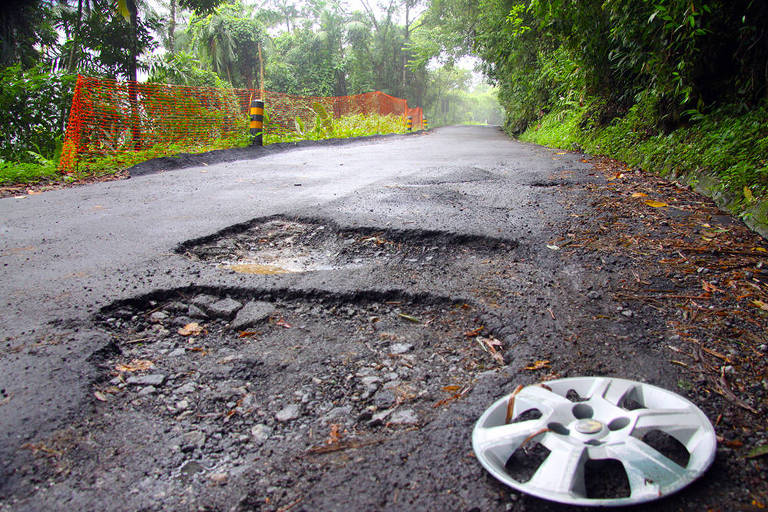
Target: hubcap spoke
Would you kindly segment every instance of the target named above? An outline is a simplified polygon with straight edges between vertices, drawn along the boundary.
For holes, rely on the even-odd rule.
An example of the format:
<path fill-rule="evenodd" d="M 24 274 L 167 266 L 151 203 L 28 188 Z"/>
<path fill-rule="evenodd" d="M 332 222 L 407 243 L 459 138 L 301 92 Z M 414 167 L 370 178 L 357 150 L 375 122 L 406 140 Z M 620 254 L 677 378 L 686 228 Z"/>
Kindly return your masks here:
<path fill-rule="evenodd" d="M 544 388 L 538 385 L 533 385 L 522 389 L 517 395 L 515 400 L 521 404 L 525 404 L 526 407 L 545 408 L 549 413 L 559 407 L 569 407 L 573 404 L 567 398 Z"/>
<path fill-rule="evenodd" d="M 633 498 L 637 495 L 658 494 L 662 490 L 671 487 L 681 479 L 687 476 L 688 471 L 674 462 L 645 443 L 632 437 L 628 437 L 625 443 L 609 447 L 609 452 L 625 466 Z"/>
<path fill-rule="evenodd" d="M 583 447 L 564 443 L 558 443 L 562 445 L 551 452 L 535 472 L 528 485 L 561 493 L 574 493 L 580 496 L 586 496 L 584 477 L 584 467 L 587 459 L 586 451 Z"/>
<path fill-rule="evenodd" d="M 482 453 L 486 453 L 490 452 L 500 460 L 505 462 L 519 447 L 527 438 L 539 431 L 543 428 L 543 422 L 539 419 L 486 428 L 475 429 L 474 439 L 475 449 Z"/>
<path fill-rule="evenodd" d="M 635 411 L 636 419 L 633 432 L 638 433 L 642 433 L 654 430 L 660 430 L 668 433 L 673 432 L 694 432 L 702 427 L 701 417 L 696 411 L 689 409 L 644 409 Z"/>

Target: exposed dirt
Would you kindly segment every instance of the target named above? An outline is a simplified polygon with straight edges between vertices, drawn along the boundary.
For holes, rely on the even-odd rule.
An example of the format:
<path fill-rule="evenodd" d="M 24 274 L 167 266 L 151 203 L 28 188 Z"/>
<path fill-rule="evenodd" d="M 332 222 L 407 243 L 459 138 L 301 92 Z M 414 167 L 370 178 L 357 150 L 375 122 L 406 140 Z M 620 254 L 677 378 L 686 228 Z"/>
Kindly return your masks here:
<path fill-rule="evenodd" d="M 44 192 L 79 186 L 88 185 L 96 183 L 127 179 L 131 176 L 127 170 L 123 170 L 115 173 L 99 176 L 94 176 L 77 180 L 70 182 L 54 180 L 46 181 L 37 183 L 0 186 L 0 198 L 13 197 L 22 199 L 28 196 L 40 194 Z"/>
<path fill-rule="evenodd" d="M 444 264 L 446 259 L 460 259 L 472 256 L 481 258 L 513 249 L 516 245 L 514 241 L 478 236 L 461 235 L 446 232 L 411 230 L 341 229 L 333 224 L 320 220 L 275 218 L 259 219 L 242 226 L 236 226 L 214 236 L 186 243 L 177 251 L 192 259 L 210 262 L 220 268 L 248 274 L 279 274 L 338 269 L 348 267 L 374 264 L 381 265 L 416 264 Z"/>

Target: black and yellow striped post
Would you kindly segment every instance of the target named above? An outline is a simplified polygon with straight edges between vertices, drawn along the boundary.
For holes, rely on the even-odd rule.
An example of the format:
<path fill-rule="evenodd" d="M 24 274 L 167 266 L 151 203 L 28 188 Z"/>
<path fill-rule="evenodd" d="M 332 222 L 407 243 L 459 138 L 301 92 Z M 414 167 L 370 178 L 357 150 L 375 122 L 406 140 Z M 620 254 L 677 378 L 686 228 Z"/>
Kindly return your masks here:
<path fill-rule="evenodd" d="M 409 132 L 412 131 L 413 120 L 412 116 L 408 116 L 407 119 L 407 129 Z"/>
<path fill-rule="evenodd" d="M 423 119 L 423 128 L 424 130 L 428 130 L 429 129 L 428 122 L 427 118 L 425 116 Z"/>
<path fill-rule="evenodd" d="M 252 144 L 258 146 L 263 146 L 263 124 L 264 104 L 263 100 L 254 100 L 251 102 L 250 113 L 250 133 L 255 137 Z"/>

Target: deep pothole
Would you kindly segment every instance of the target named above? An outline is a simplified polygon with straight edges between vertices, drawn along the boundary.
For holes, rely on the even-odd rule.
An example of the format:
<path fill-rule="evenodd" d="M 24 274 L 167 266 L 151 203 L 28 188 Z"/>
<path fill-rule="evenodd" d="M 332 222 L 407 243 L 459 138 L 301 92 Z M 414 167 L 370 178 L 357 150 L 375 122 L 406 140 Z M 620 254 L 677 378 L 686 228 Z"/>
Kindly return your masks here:
<path fill-rule="evenodd" d="M 141 418 L 157 453 L 155 475 L 170 494 L 181 485 L 203 489 L 217 480 L 243 478 L 276 509 L 303 491 L 292 475 L 297 471 L 304 475 L 300 482 L 310 482 L 312 472 L 323 471 L 326 455 L 353 451 L 357 457 L 397 439 L 398 432 L 424 427 L 454 401 L 463 399 L 478 373 L 502 365 L 503 343 L 484 330 L 479 311 L 473 305 L 432 296 L 411 297 L 395 294 L 342 296 L 280 292 L 194 293 L 190 290 L 119 304 L 102 312 L 97 321 L 112 333 L 118 350 L 102 359 L 103 380 L 95 385 L 94 393 L 108 416 Z M 119 472 L 121 461 L 116 457 L 114 470 Z"/>
<path fill-rule="evenodd" d="M 462 259 L 468 256 L 483 257 L 500 251 L 511 250 L 517 245 L 515 241 L 477 235 L 468 235 L 439 231 L 417 230 L 384 230 L 368 228 L 341 228 L 330 222 L 307 219 L 290 219 L 282 217 L 272 217 L 233 227 L 214 235 L 185 243 L 176 251 L 192 259 L 210 263 L 220 268 L 240 273 L 268 275 L 339 269 L 367 265 L 429 265 L 453 259 Z"/>

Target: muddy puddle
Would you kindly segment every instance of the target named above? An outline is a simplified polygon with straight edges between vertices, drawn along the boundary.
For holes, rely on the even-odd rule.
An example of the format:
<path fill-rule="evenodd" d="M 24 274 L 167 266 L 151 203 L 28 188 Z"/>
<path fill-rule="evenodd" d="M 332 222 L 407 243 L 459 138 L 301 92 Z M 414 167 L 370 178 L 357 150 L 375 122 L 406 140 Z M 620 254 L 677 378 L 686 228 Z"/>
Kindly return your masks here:
<path fill-rule="evenodd" d="M 183 293 L 160 299 L 117 306 L 101 314 L 100 323 L 113 334 L 117 350 L 100 361 L 104 379 L 93 386 L 98 408 L 94 422 L 104 429 L 91 436 L 98 446 L 99 457 L 88 457 L 89 446 L 80 446 L 81 463 L 100 465 L 85 472 L 97 471 L 105 483 L 136 477 L 124 474 L 122 453 L 137 451 L 131 435 L 144 438 L 142 455 L 151 459 L 152 495 L 194 502 L 195 497 L 221 489 L 222 497 L 242 484 L 250 502 L 265 510 L 279 510 L 311 490 L 311 482 L 338 465 L 345 465 L 351 455 L 364 459 L 382 446 L 397 445 L 400 434 L 425 427 L 469 391 L 479 373 L 502 366 L 503 344 L 484 329 L 479 311 L 473 306 L 436 297 L 285 297 L 270 295 Z M 126 425 L 127 432 L 116 436 L 109 425 Z"/>
<path fill-rule="evenodd" d="M 437 264 L 438 260 L 483 256 L 514 248 L 516 244 L 512 241 L 480 236 L 469 236 L 437 231 L 403 230 L 342 229 L 325 221 L 306 219 L 288 219 L 279 217 L 261 220 L 226 230 L 216 235 L 184 244 L 178 251 L 193 260 L 207 262 L 223 269 L 245 274 L 273 275 L 338 269 L 366 265 L 424 265 Z"/>

